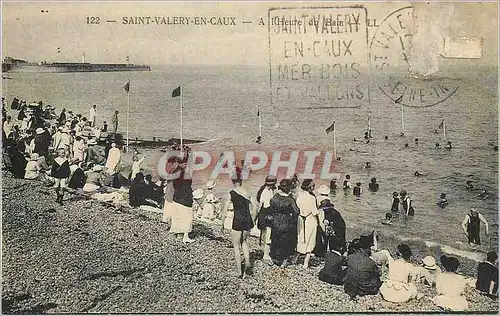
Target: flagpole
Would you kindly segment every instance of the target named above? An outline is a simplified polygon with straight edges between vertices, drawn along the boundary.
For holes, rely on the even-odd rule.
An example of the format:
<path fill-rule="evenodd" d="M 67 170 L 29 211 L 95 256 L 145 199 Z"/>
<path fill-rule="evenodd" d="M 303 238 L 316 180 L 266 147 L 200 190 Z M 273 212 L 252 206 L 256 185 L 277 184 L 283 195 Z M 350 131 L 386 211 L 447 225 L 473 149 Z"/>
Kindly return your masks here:
<path fill-rule="evenodd" d="M 369 111 L 368 118 L 368 136 L 371 137 L 371 120 L 370 113 Z"/>
<path fill-rule="evenodd" d="M 446 141 L 446 126 L 445 119 L 443 119 L 443 141 Z"/>
<path fill-rule="evenodd" d="M 259 126 L 259 136 L 262 137 L 262 123 L 261 118 L 260 105 L 258 108 L 258 112 L 259 116 L 258 114 Z"/>
<path fill-rule="evenodd" d="M 335 122 L 332 124 L 334 124 L 333 135 L 333 154 L 335 160 L 337 157 L 336 140 L 336 129 Z"/>
<path fill-rule="evenodd" d="M 129 91 L 127 91 L 127 123 L 126 132 L 127 136 L 126 145 L 126 152 L 129 152 L 129 122 L 130 108 L 130 104 Z M 130 83 L 130 78 L 129 81 Z"/>
<path fill-rule="evenodd" d="M 403 108 L 403 104 L 401 104 L 401 123 L 402 131 L 404 134 L 405 129 L 404 131 L 404 115 Z"/>
<path fill-rule="evenodd" d="M 182 88 L 180 85 L 180 141 L 181 153 L 183 153 L 183 95 Z"/>

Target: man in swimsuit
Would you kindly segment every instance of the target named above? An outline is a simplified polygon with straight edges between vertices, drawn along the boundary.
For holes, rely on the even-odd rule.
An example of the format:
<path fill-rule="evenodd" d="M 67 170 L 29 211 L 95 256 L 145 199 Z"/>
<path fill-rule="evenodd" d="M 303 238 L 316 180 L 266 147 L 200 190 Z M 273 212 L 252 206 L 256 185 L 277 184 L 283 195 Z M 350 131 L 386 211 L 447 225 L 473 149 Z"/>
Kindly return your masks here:
<path fill-rule="evenodd" d="M 480 222 L 483 222 L 485 225 L 485 233 L 487 237 L 489 233 L 489 227 L 487 222 L 483 216 L 474 208 L 471 208 L 469 213 L 465 217 L 464 221 L 462 223 L 462 227 L 465 233 L 468 237 L 468 241 L 471 245 L 475 244 L 477 245 L 481 245 L 480 238 Z"/>

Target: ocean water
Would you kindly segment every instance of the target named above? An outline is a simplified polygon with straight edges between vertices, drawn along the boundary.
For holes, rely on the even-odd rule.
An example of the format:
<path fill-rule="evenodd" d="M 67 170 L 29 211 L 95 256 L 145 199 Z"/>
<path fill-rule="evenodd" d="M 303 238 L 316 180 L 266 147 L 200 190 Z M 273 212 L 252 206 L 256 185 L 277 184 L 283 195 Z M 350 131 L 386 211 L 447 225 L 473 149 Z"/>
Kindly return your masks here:
<path fill-rule="evenodd" d="M 400 110 L 376 89 L 372 89 L 370 104 L 354 109 L 304 109 L 301 105 L 293 104 L 286 108 L 273 107 L 270 102 L 269 75 L 266 67 L 154 67 L 152 72 L 37 74 L 8 73 L 9 80 L 3 80 L 3 94 L 10 103 L 14 96 L 28 101 L 41 100 L 45 103 L 86 115 L 92 103 L 98 106 L 98 124 L 110 119 L 115 109 L 120 111 L 120 131 L 125 131 L 126 107 L 126 94 L 123 87 L 130 78 L 130 134 L 144 139 L 179 137 L 179 98 L 171 99 L 171 91 L 181 83 L 184 90 L 184 138 L 208 140 L 192 148 L 210 151 L 216 158 L 223 150 L 233 150 L 239 153 L 238 160 L 245 151 L 260 149 L 267 151 L 297 149 L 332 151 L 332 137 L 324 132 L 334 119 L 337 123 L 337 153 L 343 159 L 331 168 L 342 174 L 350 174 L 352 182 L 362 182 L 363 196 L 358 202 L 351 195 L 347 196 L 340 190 L 334 198 L 335 204 L 349 224 L 377 229 L 384 233 L 419 239 L 453 247 L 467 240 L 461 228 L 461 222 L 470 207 L 476 207 L 488 220 L 492 234 L 488 237 L 482 234 L 483 245 L 495 248 L 498 242 L 498 157 L 492 146 L 498 144 L 498 115 L 497 68 L 454 68 L 441 75 L 460 87 L 450 99 L 433 107 L 404 109 L 406 136 L 400 137 Z M 416 216 L 410 221 L 397 221 L 391 228 L 380 224 L 392 201 L 391 193 L 406 189 L 413 200 Z M 441 133 L 435 134 L 434 129 L 446 118 L 447 139 L 452 141 L 454 148 L 450 151 L 433 149 L 436 142 L 443 143 Z M 372 113 L 371 126 L 374 137 L 370 143 L 353 142 L 353 136 L 361 140 L 366 129 L 368 110 Z M 264 171 L 253 173 L 247 184 L 256 191 L 266 175 Z M 264 144 L 254 144 L 258 131 L 257 109 L 261 107 Z M 377 177 L 381 190 L 375 194 L 368 193 L 368 184 L 371 177 Z M 231 185 L 227 178 L 218 180 L 217 193 L 223 196 Z M 208 177 L 209 171 L 196 173 L 194 179 L 195 186 L 202 186 Z M 441 192 L 447 194 L 449 205 L 443 209 L 435 206 Z M 150 156 L 148 170 L 155 169 L 154 162 L 158 152 L 145 151 Z M 471 192 L 464 189 L 466 180 L 473 180 L 477 190 Z M 486 200 L 478 197 L 482 188 L 491 194 Z M 372 169 L 362 169 L 366 161 L 371 161 Z M 413 177 L 417 169 L 424 177 Z M 317 186 L 327 181 L 316 179 Z M 415 146 L 414 138 L 419 138 L 419 144 Z M 403 149 L 406 142 L 410 145 L 408 149 Z M 377 78 L 366 78 L 372 82 Z"/>

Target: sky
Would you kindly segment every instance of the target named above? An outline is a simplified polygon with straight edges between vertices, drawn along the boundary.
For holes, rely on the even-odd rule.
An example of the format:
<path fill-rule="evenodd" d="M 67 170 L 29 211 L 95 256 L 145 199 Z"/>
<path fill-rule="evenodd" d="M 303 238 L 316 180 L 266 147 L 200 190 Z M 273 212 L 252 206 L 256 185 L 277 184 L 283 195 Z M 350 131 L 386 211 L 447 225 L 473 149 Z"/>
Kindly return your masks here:
<path fill-rule="evenodd" d="M 131 63 L 158 65 L 201 64 L 216 65 L 232 64 L 241 65 L 268 65 L 269 58 L 267 16 L 269 8 L 287 6 L 332 6 L 363 5 L 367 8 L 368 18 L 375 19 L 380 23 L 384 18 L 397 9 L 412 4 L 408 2 L 376 3 L 348 2 L 308 3 L 212 2 L 184 3 L 146 2 L 36 3 L 2 2 L 2 55 L 34 61 L 67 61 L 80 62 L 83 51 L 87 62 L 124 62 L 129 54 Z M 422 32 L 416 38 L 415 55 L 417 62 L 423 63 L 429 53 L 439 48 L 444 37 L 481 37 L 483 42 L 483 58 L 471 62 L 489 65 L 498 65 L 498 5 L 494 3 L 414 3 Z M 122 18 L 132 16 L 147 16 L 172 17 L 177 16 L 236 17 L 236 26 L 190 26 L 122 25 Z M 98 16 L 102 22 L 98 25 L 88 25 L 85 17 Z M 259 18 L 264 18 L 265 26 L 258 26 Z M 439 62 L 439 58 L 432 54 L 431 62 Z M 370 28 L 369 37 L 373 36 L 374 28 Z M 106 23 L 105 20 L 116 20 L 116 23 Z"/>

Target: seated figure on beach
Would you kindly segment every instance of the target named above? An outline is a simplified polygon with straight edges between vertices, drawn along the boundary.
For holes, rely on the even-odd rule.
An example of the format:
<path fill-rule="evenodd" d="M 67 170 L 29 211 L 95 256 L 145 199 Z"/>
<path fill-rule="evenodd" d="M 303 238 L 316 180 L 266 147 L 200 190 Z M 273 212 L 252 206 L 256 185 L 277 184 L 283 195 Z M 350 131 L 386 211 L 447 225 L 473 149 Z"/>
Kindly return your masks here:
<path fill-rule="evenodd" d="M 43 180 L 41 179 L 40 178 L 40 172 L 42 168 L 40 166 L 38 162 L 39 158 L 39 156 L 37 153 L 33 153 L 30 159 L 27 163 L 25 168 L 25 172 L 24 179 L 33 180 Z"/>
<path fill-rule="evenodd" d="M 417 297 L 417 289 L 414 283 L 415 277 L 415 270 L 413 266 L 409 261 L 412 254 L 411 250 L 406 244 L 401 244 L 397 246 L 398 253 L 397 254 L 400 258 L 389 263 L 389 268 L 388 277 L 384 282 L 380 288 L 380 292 L 385 301 L 401 303 Z"/>
<path fill-rule="evenodd" d="M 476 289 L 490 297 L 494 298 L 498 298 L 498 287 L 499 279 L 498 268 L 496 265 L 498 258 L 498 254 L 494 251 L 489 251 L 486 256 L 486 260 L 480 263 L 477 268 L 477 274 Z"/>
<path fill-rule="evenodd" d="M 70 179 L 68 185 L 68 187 L 75 190 L 79 189 L 83 189 L 84 186 L 86 181 L 86 177 L 84 172 L 82 168 L 81 169 L 82 163 L 78 160 L 73 160 L 70 166 L 71 174 Z"/>
<path fill-rule="evenodd" d="M 442 208 L 444 208 L 447 204 L 448 206 L 448 202 L 446 198 L 446 194 L 445 193 L 441 193 L 440 197 L 437 203 L 437 205 L 441 207 Z"/>
<path fill-rule="evenodd" d="M 450 150 L 452 149 L 452 146 L 451 141 L 447 141 L 447 144 L 445 145 L 445 149 Z"/>
<path fill-rule="evenodd" d="M 362 240 L 366 239 L 367 242 L 371 242 L 371 248 L 370 246 L 371 253 L 370 258 L 375 261 L 380 270 L 381 275 L 382 279 L 386 277 L 389 264 L 391 262 L 394 260 L 389 251 L 384 249 L 379 249 L 378 245 L 379 237 L 378 233 L 374 229 L 369 233 L 367 232 L 359 238 Z"/>
<path fill-rule="evenodd" d="M 102 172 L 104 169 L 104 167 L 100 165 L 95 165 L 89 173 L 87 173 L 87 178 L 84 186 L 83 187 L 83 191 L 86 192 L 94 192 L 99 190 L 103 185 L 104 175 L 103 176 Z"/>
<path fill-rule="evenodd" d="M 467 282 L 464 277 L 456 273 L 460 263 L 458 259 L 454 257 L 449 257 L 444 255 L 439 258 L 444 269 L 444 271 L 436 277 L 436 291 L 438 295 L 433 298 L 433 302 L 438 306 L 446 310 L 457 311 L 464 311 L 468 309 L 469 305 L 464 294 Z"/>
<path fill-rule="evenodd" d="M 344 287 L 344 292 L 354 299 L 356 296 L 373 295 L 378 294 L 381 283 L 379 270 L 376 263 L 370 258 L 371 250 L 370 252 L 371 243 L 367 237 L 363 239 L 356 239 L 351 242 L 348 255 L 346 261 L 347 266 Z"/>
<path fill-rule="evenodd" d="M 340 243 L 330 243 L 330 249 L 326 252 L 325 259 L 325 263 L 324 267 L 320 270 L 319 275 L 319 280 L 332 284 L 339 285 L 343 285 L 346 272 L 345 269 L 346 263 L 346 259 L 343 255 L 342 250 L 345 246 Z"/>
<path fill-rule="evenodd" d="M 416 282 L 418 283 L 427 285 L 433 287 L 436 283 L 436 278 L 442 271 L 436 264 L 435 258 L 431 256 L 426 256 L 422 261 L 421 266 L 415 267 L 415 272 L 417 275 Z"/>
<path fill-rule="evenodd" d="M 146 205 L 156 207 L 158 207 L 158 205 L 149 199 L 148 196 L 147 187 L 144 181 L 144 177 L 143 173 L 139 172 L 134 179 L 129 189 L 129 204 L 134 207 L 137 207 L 142 205 Z"/>

